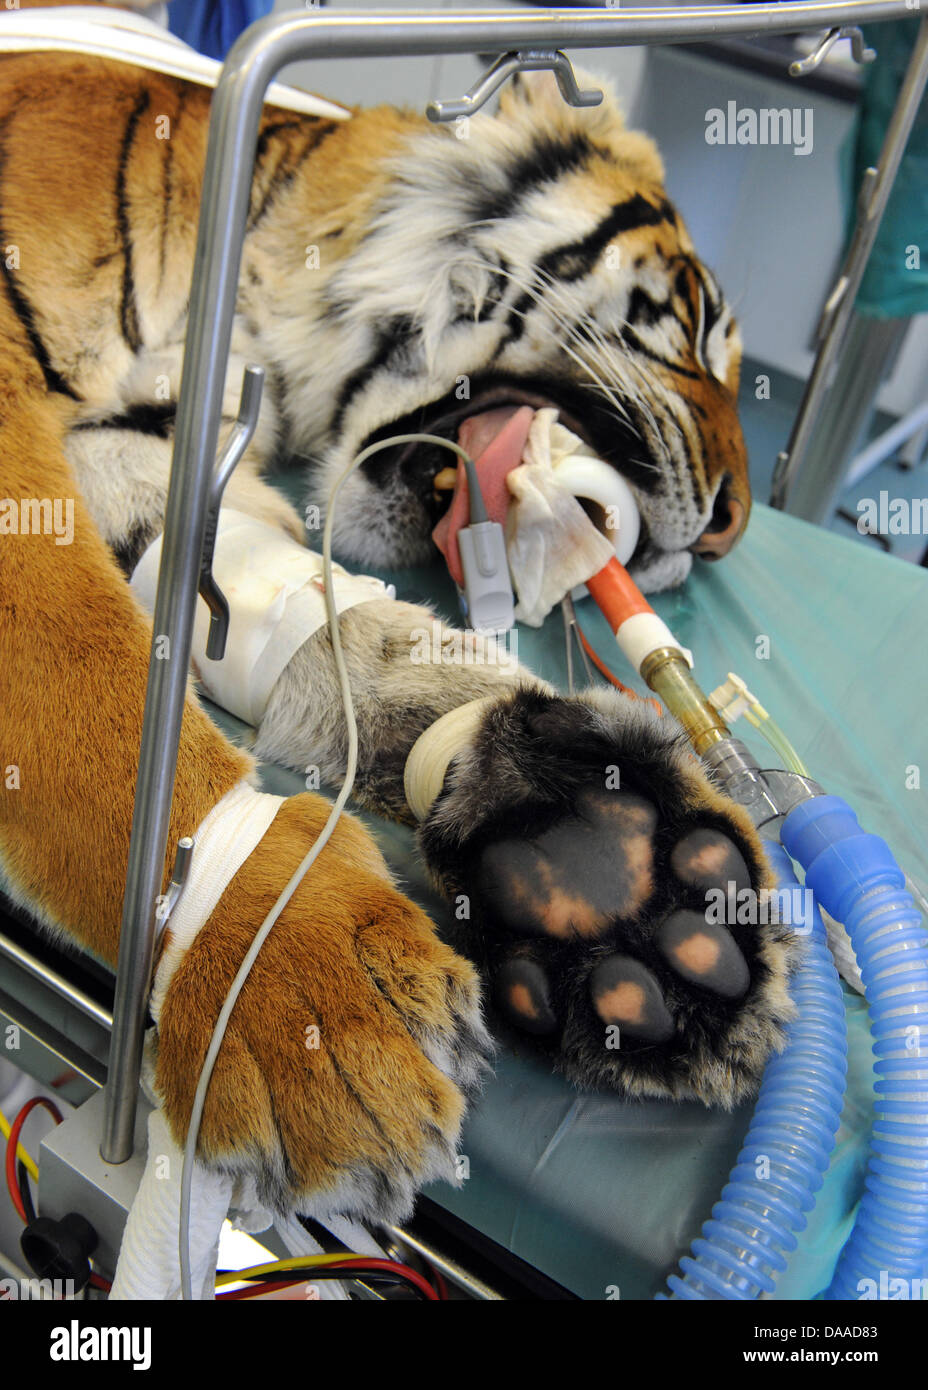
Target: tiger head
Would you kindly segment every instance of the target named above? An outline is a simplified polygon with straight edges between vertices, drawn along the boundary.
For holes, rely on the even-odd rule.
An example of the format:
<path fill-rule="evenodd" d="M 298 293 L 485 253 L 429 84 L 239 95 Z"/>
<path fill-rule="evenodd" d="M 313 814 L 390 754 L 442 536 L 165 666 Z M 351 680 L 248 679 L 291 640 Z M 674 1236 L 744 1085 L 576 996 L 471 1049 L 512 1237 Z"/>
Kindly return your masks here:
<path fill-rule="evenodd" d="M 626 129 L 612 93 L 595 109 L 574 109 L 564 104 L 549 73 L 520 77 L 507 88 L 496 115 L 478 115 L 453 127 L 409 126 L 378 169 L 361 230 L 325 276 L 308 351 L 305 337 L 291 343 L 287 367 L 291 440 L 318 463 L 315 501 L 324 504 L 333 481 L 362 447 L 390 435 L 418 430 L 454 439 L 464 419 L 502 405 L 556 406 L 562 422 L 625 477 L 639 505 L 643 529 L 629 570 L 646 591 L 668 588 L 687 577 L 694 553 L 713 560 L 725 554 L 744 530 L 751 505 L 746 453 L 736 408 L 741 349 L 736 324 L 716 280 L 696 256 L 687 230 L 664 192 L 662 163 L 651 139 Z M 335 523 L 335 547 L 347 559 L 369 565 L 422 564 L 434 553 L 429 536 L 449 499 L 432 488 L 437 473 L 455 461 L 440 446 L 416 444 L 383 451 L 363 464 L 342 490 Z M 362 118 L 377 140 L 377 112 L 364 112 Z"/>

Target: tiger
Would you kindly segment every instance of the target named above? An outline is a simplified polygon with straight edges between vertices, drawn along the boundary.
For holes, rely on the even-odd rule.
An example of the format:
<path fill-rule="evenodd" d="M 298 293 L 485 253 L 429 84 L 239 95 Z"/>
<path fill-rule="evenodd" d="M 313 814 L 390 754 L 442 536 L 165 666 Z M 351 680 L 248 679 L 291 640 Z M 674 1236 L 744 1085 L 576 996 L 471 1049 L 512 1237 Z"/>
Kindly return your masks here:
<path fill-rule="evenodd" d="M 360 732 L 354 799 L 360 808 L 418 827 L 418 845 L 435 888 L 470 909 L 447 940 L 397 883 L 371 833 L 347 813 L 263 946 L 229 1022 L 206 1101 L 196 1152 L 203 1163 L 251 1178 L 269 1209 L 402 1220 L 424 1181 L 455 1180 L 454 1155 L 466 1107 L 483 1083 L 499 1038 L 544 1060 L 577 1086 L 731 1106 L 753 1091 L 792 1014 L 788 985 L 798 949 L 785 927 L 705 927 L 705 891 L 731 882 L 759 893 L 774 882 L 751 819 L 712 784 L 673 719 L 612 688 L 563 695 L 522 665 L 481 661 L 481 637 L 444 621 L 428 606 L 385 597 L 346 610 L 339 622 Z M 643 521 L 630 572 L 647 592 L 683 583 L 695 558 L 720 559 L 742 534 L 751 508 L 747 461 L 736 405 L 741 344 L 732 311 L 668 197 L 655 143 L 625 126 L 613 89 L 595 109 L 567 107 L 549 74 L 521 74 L 503 91 L 498 110 L 448 128 L 391 105 L 309 116 L 266 105 L 260 126 L 223 406 L 224 428 L 233 423 L 245 364 L 264 367 L 265 397 L 255 436 L 227 487 L 227 503 L 306 543 L 305 518 L 276 484 L 277 470 L 323 511 L 332 482 L 363 447 L 409 429 L 454 441 L 463 422 L 504 407 L 549 408 L 628 481 Z M 18 769 L 0 798 L 0 863 L 9 894 L 45 929 L 116 965 L 152 625 L 126 580 L 163 526 L 211 103 L 207 88 L 104 58 L 47 52 L 0 57 L 0 498 L 73 500 L 72 540 L 0 531 L 0 764 Z M 221 1004 L 255 930 L 328 817 L 328 801 L 310 791 L 288 798 L 172 971 L 158 1018 L 151 1085 L 179 1144 L 187 1133 L 196 1079 Z M 348 742 L 330 633 L 309 637 L 278 680 L 248 749 L 223 735 L 189 688 L 183 719 L 163 890 L 178 846 L 240 782 L 256 785 L 257 759 L 319 770 L 326 785 L 345 776 Z M 432 532 L 449 501 L 435 481 L 447 461 L 438 445 L 382 450 L 342 490 L 334 543 L 345 564 L 398 569 L 434 559 Z M 414 815 L 404 774 L 413 747 L 441 717 L 469 711 L 426 811 Z M 411 633 L 434 622 L 475 660 L 410 663 Z M 621 767 L 621 787 L 604 790 L 604 768 Z"/>

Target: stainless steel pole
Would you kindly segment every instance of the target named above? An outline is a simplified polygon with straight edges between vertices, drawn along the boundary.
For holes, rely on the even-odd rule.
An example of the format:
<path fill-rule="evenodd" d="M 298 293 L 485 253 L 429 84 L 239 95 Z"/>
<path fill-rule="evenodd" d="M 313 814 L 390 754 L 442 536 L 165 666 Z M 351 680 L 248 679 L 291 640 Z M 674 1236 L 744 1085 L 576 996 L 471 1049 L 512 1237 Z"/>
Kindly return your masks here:
<path fill-rule="evenodd" d="M 928 18 L 923 18 L 875 170 L 867 170 L 860 193 L 854 234 L 836 284 L 826 305 L 820 345 L 786 449 L 778 457 L 770 499 L 773 507 L 790 510 L 791 493 L 810 449 L 824 399 L 832 385 L 837 361 L 846 337 L 856 299 L 905 148 L 928 82 Z M 825 520 L 834 487 L 825 476 L 811 481 L 800 514 L 814 521 Z M 839 467 L 843 459 L 833 461 Z"/>
<path fill-rule="evenodd" d="M 155 904 L 162 882 L 206 516 L 220 423 L 220 412 L 260 114 L 267 86 L 284 65 L 303 58 L 402 56 L 554 48 L 586 48 L 693 41 L 725 35 L 753 36 L 907 17 L 910 11 L 903 0 L 861 0 L 857 3 L 726 5 L 673 9 L 509 11 L 403 12 L 284 15 L 260 21 L 244 33 L 230 52 L 213 98 L 183 372 L 153 628 L 153 637 L 128 864 L 101 1153 L 107 1162 L 124 1162 L 132 1153 L 144 1017 L 152 958 Z"/>

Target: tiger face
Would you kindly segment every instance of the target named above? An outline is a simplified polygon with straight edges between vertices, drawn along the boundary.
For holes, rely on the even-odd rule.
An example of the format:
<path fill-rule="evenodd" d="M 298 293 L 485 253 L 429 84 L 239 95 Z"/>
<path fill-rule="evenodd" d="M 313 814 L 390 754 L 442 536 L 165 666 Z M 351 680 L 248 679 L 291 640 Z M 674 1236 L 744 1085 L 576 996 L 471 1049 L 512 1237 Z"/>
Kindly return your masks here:
<path fill-rule="evenodd" d="M 713 275 L 698 260 L 683 221 L 666 198 L 661 161 L 650 139 L 626 130 L 611 92 L 599 108 L 576 110 L 564 104 L 549 73 L 519 77 L 504 94 L 498 115 L 479 115 L 455 128 L 410 126 L 384 160 L 358 236 L 324 276 L 309 337 L 284 333 L 283 374 L 292 384 L 286 409 L 290 449 L 315 461 L 312 499 L 323 505 L 333 481 L 363 446 L 396 433 L 422 431 L 454 439 L 464 419 L 504 405 L 556 406 L 562 421 L 628 480 L 640 508 L 643 530 L 630 568 L 641 587 L 653 592 L 682 582 L 696 554 L 715 559 L 725 554 L 743 532 L 751 505 L 746 456 L 736 405 L 741 348 L 735 320 Z M 425 563 L 434 552 L 429 536 L 449 499 L 433 488 L 434 477 L 452 461 L 439 446 L 410 445 L 382 452 L 363 465 L 342 490 L 334 537 L 340 554 L 364 565 Z"/>

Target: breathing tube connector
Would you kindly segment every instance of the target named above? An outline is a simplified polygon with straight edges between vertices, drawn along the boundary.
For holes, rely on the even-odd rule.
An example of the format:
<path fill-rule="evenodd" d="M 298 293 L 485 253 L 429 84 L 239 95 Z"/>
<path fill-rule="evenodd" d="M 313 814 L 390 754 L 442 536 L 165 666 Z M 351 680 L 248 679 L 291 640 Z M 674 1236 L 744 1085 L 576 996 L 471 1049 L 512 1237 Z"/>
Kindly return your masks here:
<path fill-rule="evenodd" d="M 697 753 L 701 756 L 710 746 L 730 737 L 728 728 L 690 673 L 692 655 L 678 643 L 668 627 L 652 608 L 622 565 L 614 558 L 587 582 L 589 592 L 606 618 L 626 658 L 684 727 Z"/>
<path fill-rule="evenodd" d="M 641 663 L 640 672 L 642 678 L 683 726 L 697 754 L 703 756 L 712 746 L 729 739 L 729 730 L 722 718 L 710 705 L 702 690 L 691 674 L 689 665 L 682 651 L 673 647 L 661 647 L 649 653 Z"/>
<path fill-rule="evenodd" d="M 806 883 L 830 914 L 846 926 L 857 958 L 868 999 L 875 1063 L 875 1116 L 865 1188 L 853 1231 L 839 1259 L 831 1285 L 823 1296 L 832 1301 L 870 1296 L 915 1297 L 916 1283 L 928 1274 L 928 937 L 901 872 L 884 840 L 862 831 L 852 810 L 839 797 L 823 796 L 794 808 L 782 824 L 782 843 L 806 871 Z"/>

